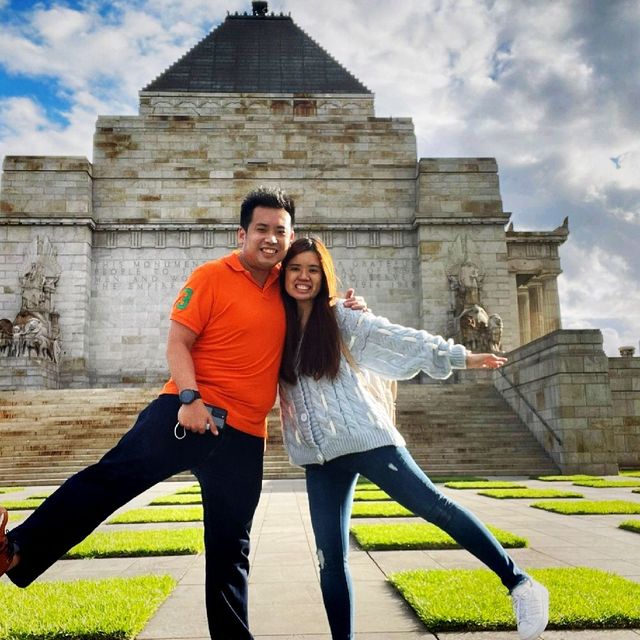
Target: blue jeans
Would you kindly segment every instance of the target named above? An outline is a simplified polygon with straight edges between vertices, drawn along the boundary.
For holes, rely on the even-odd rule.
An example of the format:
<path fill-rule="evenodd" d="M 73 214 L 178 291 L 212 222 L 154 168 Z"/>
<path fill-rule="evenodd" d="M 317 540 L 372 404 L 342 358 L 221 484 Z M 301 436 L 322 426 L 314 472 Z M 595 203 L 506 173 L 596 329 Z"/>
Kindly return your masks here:
<path fill-rule="evenodd" d="M 306 481 L 312 524 L 316 542 L 320 573 L 321 589 L 333 640 L 349 640 L 353 638 L 353 588 L 348 565 L 349 527 L 353 495 L 358 476 L 362 474 L 385 491 L 396 501 L 419 516 L 439 527 L 496 573 L 509 592 L 528 576 L 517 566 L 490 532 L 473 514 L 441 493 L 418 466 L 405 447 L 386 446 L 368 451 L 343 456 L 321 465 L 306 465 Z"/>
<path fill-rule="evenodd" d="M 227 426 L 218 437 L 187 432 L 183 440 L 173 437 L 180 403 L 176 395 L 161 395 L 144 410 L 131 430 L 97 463 L 72 476 L 60 487 L 23 523 L 9 532 L 9 538 L 19 547 L 20 563 L 7 574 L 17 586 L 26 587 L 72 547 L 81 541 L 115 510 L 156 483 L 184 470 L 191 470 L 200 482 L 204 512 L 204 534 L 206 554 L 206 579 L 205 592 L 209 630 L 213 640 L 249 640 L 253 638 L 248 628 L 248 610 L 249 535 L 252 519 L 261 493 L 264 440 Z"/>

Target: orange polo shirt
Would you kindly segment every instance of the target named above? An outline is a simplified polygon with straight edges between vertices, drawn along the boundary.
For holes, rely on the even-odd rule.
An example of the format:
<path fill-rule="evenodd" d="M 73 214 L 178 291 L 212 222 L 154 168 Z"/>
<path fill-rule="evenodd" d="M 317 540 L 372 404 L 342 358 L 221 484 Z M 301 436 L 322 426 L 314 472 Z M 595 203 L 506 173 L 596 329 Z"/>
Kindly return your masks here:
<path fill-rule="evenodd" d="M 191 352 L 194 363 L 198 389 L 205 403 L 221 407 L 228 411 L 227 422 L 237 429 L 259 437 L 266 437 L 266 416 L 274 404 L 285 333 L 285 316 L 278 283 L 279 266 L 272 270 L 262 289 L 239 262 L 237 251 L 220 259 L 206 263 L 195 269 L 188 279 L 174 303 L 170 317 L 198 334 Z M 162 393 L 177 394 L 179 389 L 171 378 L 162 389 Z"/>

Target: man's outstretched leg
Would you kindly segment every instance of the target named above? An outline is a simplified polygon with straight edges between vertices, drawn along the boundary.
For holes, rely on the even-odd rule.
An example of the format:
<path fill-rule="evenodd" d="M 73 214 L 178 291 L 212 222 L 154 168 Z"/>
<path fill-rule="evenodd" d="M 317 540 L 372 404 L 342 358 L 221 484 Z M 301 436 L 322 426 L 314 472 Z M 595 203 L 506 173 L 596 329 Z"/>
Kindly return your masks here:
<path fill-rule="evenodd" d="M 177 396 L 163 395 L 152 402 L 139 416 L 135 425 L 101 460 L 71 477 L 37 508 L 27 520 L 0 539 L 6 551 L 1 554 L 0 569 L 5 565 L 8 577 L 18 586 L 25 588 L 71 548 L 82 540 L 115 510 L 154 484 L 196 464 L 218 445 L 218 439 L 209 433 L 202 435 L 190 433 L 182 440 L 177 440 L 173 434 L 179 403 Z M 10 554 L 14 559 L 7 563 Z"/>

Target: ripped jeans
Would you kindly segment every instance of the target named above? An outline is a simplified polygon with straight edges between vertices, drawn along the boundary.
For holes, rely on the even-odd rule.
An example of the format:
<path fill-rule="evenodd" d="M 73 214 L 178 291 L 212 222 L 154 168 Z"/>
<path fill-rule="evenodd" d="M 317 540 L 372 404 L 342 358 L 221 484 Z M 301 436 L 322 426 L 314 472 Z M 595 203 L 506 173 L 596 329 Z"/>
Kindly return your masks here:
<path fill-rule="evenodd" d="M 528 576 L 518 567 L 487 528 L 469 511 L 442 494 L 418 466 L 405 447 L 387 446 L 364 452 L 345 455 L 321 465 L 315 464 L 305 466 L 307 488 L 312 524 L 315 537 L 319 564 L 321 589 L 333 640 L 350 640 L 354 638 L 353 623 L 354 614 L 352 582 L 348 565 L 349 527 L 353 494 L 359 473 L 376 484 L 396 501 L 419 516 L 441 528 L 498 575 L 505 587 L 510 591 Z"/>

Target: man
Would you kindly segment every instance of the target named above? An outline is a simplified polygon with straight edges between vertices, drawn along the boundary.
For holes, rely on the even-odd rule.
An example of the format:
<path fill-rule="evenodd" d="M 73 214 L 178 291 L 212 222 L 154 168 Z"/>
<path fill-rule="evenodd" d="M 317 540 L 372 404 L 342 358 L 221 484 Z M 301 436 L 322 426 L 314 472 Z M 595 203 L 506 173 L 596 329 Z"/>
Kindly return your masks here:
<path fill-rule="evenodd" d="M 286 323 L 278 283 L 279 264 L 293 239 L 294 201 L 282 191 L 262 188 L 247 195 L 242 204 L 238 237 L 241 250 L 195 268 L 172 307 L 167 356 L 171 377 L 158 397 L 141 413 L 132 429 L 98 462 L 70 478 L 22 524 L 6 533 L 7 511 L 0 506 L 0 576 L 6 572 L 15 585 L 26 587 L 121 505 L 155 484 L 189 468 L 199 480 L 202 491 L 206 561 L 206 603 L 210 634 L 214 640 L 251 640 L 247 611 L 250 526 L 261 490 L 266 417 L 274 402 Z"/>

